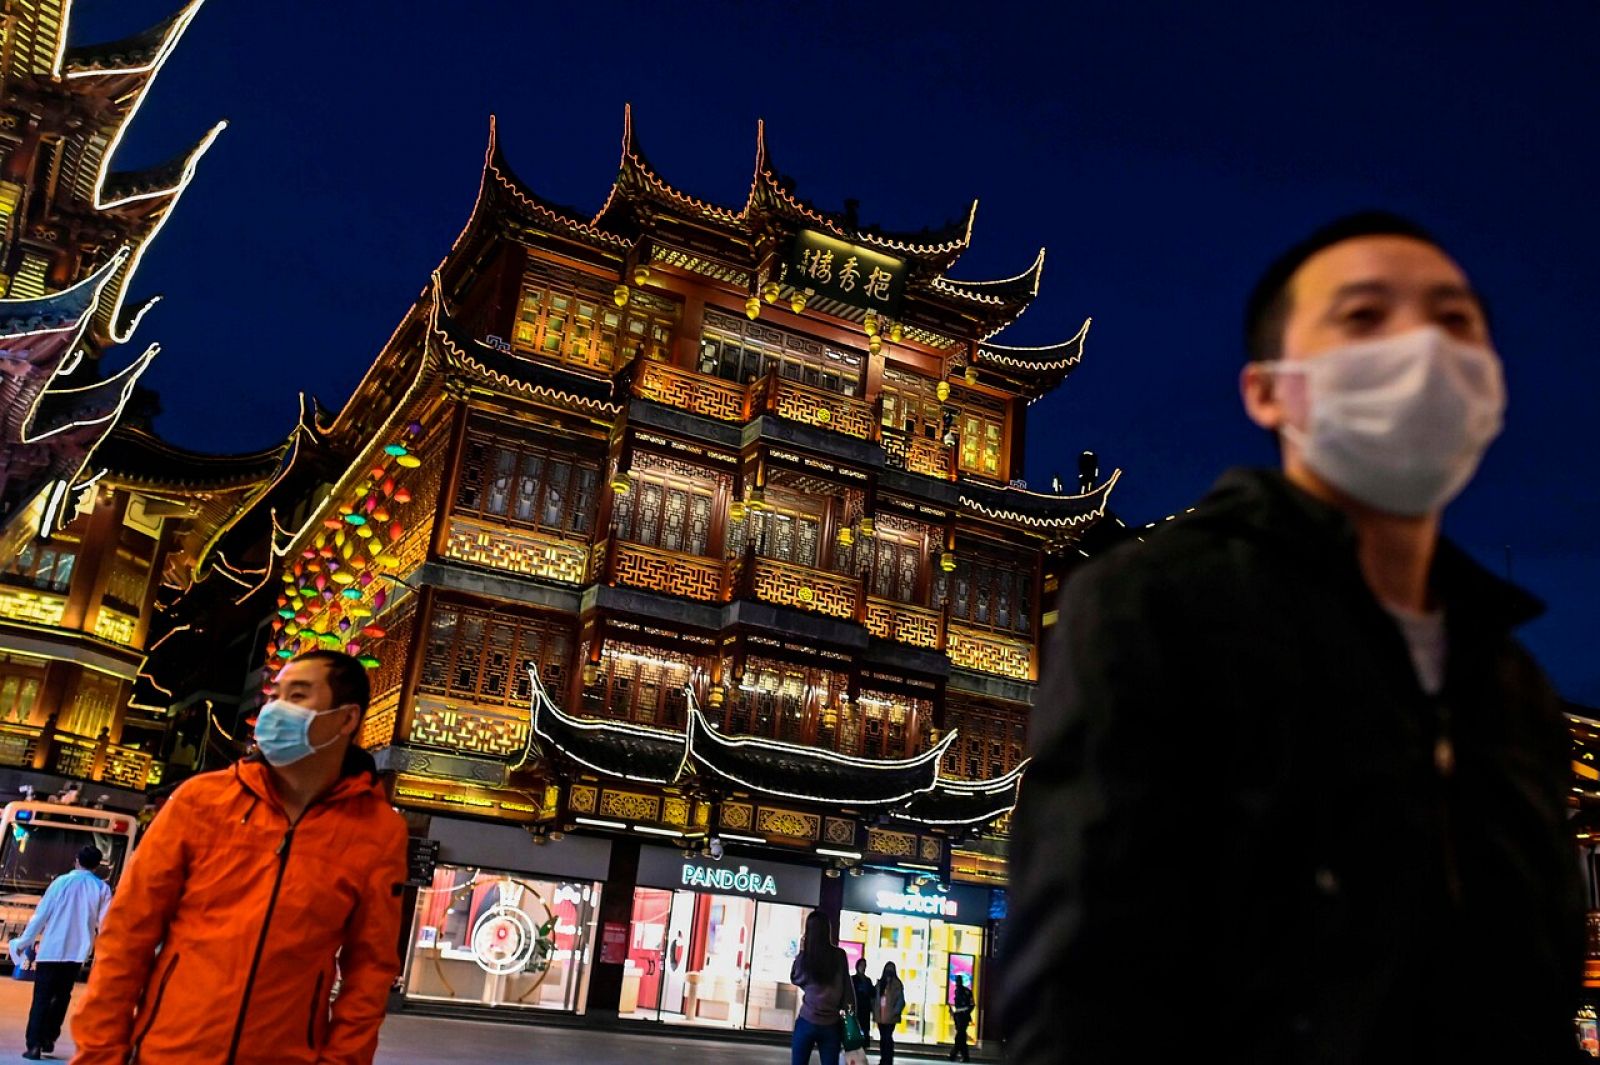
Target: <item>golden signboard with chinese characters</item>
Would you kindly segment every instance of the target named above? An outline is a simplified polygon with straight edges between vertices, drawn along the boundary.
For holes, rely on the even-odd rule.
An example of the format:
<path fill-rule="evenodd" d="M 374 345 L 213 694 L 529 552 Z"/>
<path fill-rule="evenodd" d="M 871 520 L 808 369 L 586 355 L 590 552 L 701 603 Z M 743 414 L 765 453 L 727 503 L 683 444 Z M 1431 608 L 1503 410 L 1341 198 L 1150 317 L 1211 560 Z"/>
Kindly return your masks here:
<path fill-rule="evenodd" d="M 904 292 L 907 271 L 904 261 L 810 230 L 801 230 L 795 237 L 790 256 L 778 280 L 797 289 L 809 289 L 818 296 L 889 315 L 896 313 Z"/>

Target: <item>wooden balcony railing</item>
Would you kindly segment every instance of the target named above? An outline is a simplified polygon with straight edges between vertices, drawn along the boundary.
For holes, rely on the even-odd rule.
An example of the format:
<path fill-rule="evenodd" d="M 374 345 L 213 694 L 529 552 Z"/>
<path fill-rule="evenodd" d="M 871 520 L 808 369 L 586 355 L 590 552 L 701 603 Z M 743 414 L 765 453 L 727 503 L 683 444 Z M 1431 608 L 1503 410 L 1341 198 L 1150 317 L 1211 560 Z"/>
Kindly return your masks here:
<path fill-rule="evenodd" d="M 663 363 L 648 361 L 636 361 L 632 368 L 632 395 L 717 420 L 742 424 L 750 419 L 751 401 L 750 389 L 723 379 Z"/>
<path fill-rule="evenodd" d="M 444 543 L 444 556 L 513 573 L 579 585 L 588 582 L 590 550 L 587 540 L 564 539 L 535 531 L 498 525 L 451 515 Z"/>
<path fill-rule="evenodd" d="M 780 377 L 774 373 L 767 377 L 764 409 L 782 418 L 864 440 L 872 440 L 878 423 L 873 406 L 862 399 L 847 396 Z"/>
<path fill-rule="evenodd" d="M 607 542 L 604 579 L 609 584 L 640 588 L 707 602 L 725 602 L 730 596 L 730 564 L 725 561 L 612 539 Z"/>
<path fill-rule="evenodd" d="M 860 611 L 866 602 L 862 579 L 757 556 L 748 551 L 740 565 L 737 585 L 740 595 L 764 602 L 787 606 L 845 620 L 861 620 Z"/>
<path fill-rule="evenodd" d="M 951 622 L 947 627 L 946 650 L 951 662 L 955 666 L 1024 681 L 1034 680 L 1033 647 L 1028 641 Z"/>
<path fill-rule="evenodd" d="M 881 432 L 880 441 L 886 453 L 886 458 L 889 465 L 906 471 L 946 480 L 954 480 L 953 451 L 939 442 L 920 435 L 884 428 Z"/>
<path fill-rule="evenodd" d="M 759 413 L 770 413 L 793 421 L 864 440 L 875 440 L 879 417 L 878 408 L 864 400 L 782 378 L 775 371 L 745 386 L 721 378 L 664 363 L 636 360 L 620 376 L 634 396 L 721 421 L 743 424 Z"/>
<path fill-rule="evenodd" d="M 112 743 L 104 730 L 97 738 L 55 731 L 46 727 L 8 724 L 0 726 L 0 766 L 35 769 L 78 780 L 101 782 L 138 791 L 159 782 L 162 768 L 150 753 Z"/>
<path fill-rule="evenodd" d="M 870 596 L 866 602 L 865 626 L 874 636 L 912 646 L 933 650 L 945 649 L 948 621 L 946 612 Z"/>

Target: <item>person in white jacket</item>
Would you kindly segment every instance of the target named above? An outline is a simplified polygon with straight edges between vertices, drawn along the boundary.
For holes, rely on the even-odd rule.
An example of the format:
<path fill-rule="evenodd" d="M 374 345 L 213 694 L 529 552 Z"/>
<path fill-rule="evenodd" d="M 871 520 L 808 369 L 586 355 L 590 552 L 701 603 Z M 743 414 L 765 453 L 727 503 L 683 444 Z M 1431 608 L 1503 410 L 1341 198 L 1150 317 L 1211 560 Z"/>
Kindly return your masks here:
<path fill-rule="evenodd" d="M 68 1012 L 72 990 L 82 966 L 91 953 L 111 899 L 111 889 L 97 873 L 103 859 L 99 850 L 91 844 L 80 848 L 73 869 L 51 882 L 23 933 L 9 944 L 12 961 L 18 965 L 37 940 L 33 999 L 27 1026 L 25 1060 L 37 1060 L 52 1052 Z"/>

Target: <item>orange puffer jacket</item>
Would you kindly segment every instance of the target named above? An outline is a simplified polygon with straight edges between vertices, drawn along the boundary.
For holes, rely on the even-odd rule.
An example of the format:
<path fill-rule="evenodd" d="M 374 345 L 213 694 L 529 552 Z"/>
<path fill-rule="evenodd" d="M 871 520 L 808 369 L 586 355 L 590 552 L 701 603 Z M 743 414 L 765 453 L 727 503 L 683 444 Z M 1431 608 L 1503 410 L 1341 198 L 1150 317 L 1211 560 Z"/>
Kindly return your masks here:
<path fill-rule="evenodd" d="M 339 781 L 292 825 L 273 790 L 266 764 L 252 760 L 194 778 L 179 787 L 141 840 L 116 892 L 99 941 L 88 991 L 73 1024 L 74 1065 L 244 1065 L 248 1063 L 367 1065 L 373 1058 L 391 984 L 399 971 L 400 898 L 406 876 L 406 827 L 379 786 L 370 755 L 352 747 Z M 340 981 L 338 998 L 329 1003 L 336 977 Z"/>

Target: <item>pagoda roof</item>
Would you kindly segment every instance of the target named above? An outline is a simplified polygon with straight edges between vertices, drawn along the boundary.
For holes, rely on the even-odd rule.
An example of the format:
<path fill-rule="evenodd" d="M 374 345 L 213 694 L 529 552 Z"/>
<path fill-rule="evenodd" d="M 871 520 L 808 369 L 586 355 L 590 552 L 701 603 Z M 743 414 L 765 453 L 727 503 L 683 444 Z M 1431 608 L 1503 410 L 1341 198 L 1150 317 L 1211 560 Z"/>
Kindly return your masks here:
<path fill-rule="evenodd" d="M 1086 337 L 1093 319 L 1086 319 L 1078 332 L 1072 338 L 1053 344 L 1030 347 L 1009 345 L 987 340 L 977 346 L 977 356 L 979 364 L 993 366 L 1003 371 L 1060 380 L 1081 363 Z"/>
<path fill-rule="evenodd" d="M 728 229 L 739 230 L 744 229 L 745 213 L 715 204 L 680 191 L 661 177 L 640 148 L 632 116 L 631 104 L 625 104 L 622 146 L 617 176 L 610 193 L 593 220 L 595 225 L 615 229 L 619 222 L 625 226 L 624 205 L 632 201 L 655 201 L 700 221 L 712 223 Z"/>
<path fill-rule="evenodd" d="M 776 169 L 766 142 L 764 121 L 758 121 L 756 166 L 749 199 L 743 212 L 746 217 L 764 213 L 778 216 L 800 225 L 819 228 L 842 240 L 879 249 L 892 255 L 916 258 L 941 270 L 951 265 L 969 247 L 978 201 L 974 199 L 963 217 L 947 222 L 941 227 L 923 229 L 914 233 L 894 232 L 874 225 L 863 227 L 851 214 L 825 210 L 796 196 L 794 181 Z"/>
<path fill-rule="evenodd" d="M 211 454 L 186 448 L 167 441 L 146 428 L 121 425 L 114 429 L 95 452 L 94 464 L 107 470 L 108 476 L 121 483 L 141 486 L 209 491 L 249 487 L 271 479 L 281 466 L 289 446 L 288 442 L 260 451 L 237 454 Z"/>
<path fill-rule="evenodd" d="M 176 195 L 192 177 L 199 160 L 209 148 L 212 142 L 228 126 L 224 120 L 216 124 L 188 148 L 165 162 L 143 169 L 108 172 L 104 177 L 97 200 L 97 208 L 104 209 L 136 201 Z"/>
<path fill-rule="evenodd" d="M 498 142 L 496 117 L 491 115 L 484 171 L 480 187 L 479 204 L 498 208 L 529 227 L 569 237 L 606 250 L 627 251 L 633 243 L 625 237 L 602 228 L 573 208 L 561 205 L 540 196 L 518 177 L 509 165 Z"/>
<path fill-rule="evenodd" d="M 900 818 L 928 825 L 963 826 L 987 822 L 1006 814 L 1015 806 L 1023 774 L 1029 762 L 1025 760 L 1012 771 L 999 777 L 980 781 L 971 781 L 939 776 L 933 789 L 917 796 L 894 814 Z"/>
<path fill-rule="evenodd" d="M 594 772 L 645 783 L 669 784 L 678 782 L 684 773 L 688 754 L 687 735 L 683 732 L 645 727 L 624 722 L 583 719 L 565 713 L 550 699 L 534 669 L 529 669 L 532 679 L 531 730 L 548 756 L 551 749 L 573 762 Z"/>
<path fill-rule="evenodd" d="M 1109 495 L 1122 474 L 1115 469 L 1107 480 L 1087 493 L 1075 495 L 1060 495 L 1034 492 L 1018 487 L 993 487 L 974 482 L 960 482 L 958 499 L 963 508 L 987 517 L 1039 530 L 1068 530 L 1089 525 L 1105 516 Z"/>
<path fill-rule="evenodd" d="M 187 4 L 160 22 L 143 31 L 115 41 L 69 47 L 65 49 L 62 62 L 62 73 L 68 78 L 118 74 L 140 74 L 155 70 L 174 49 L 178 39 L 196 15 L 204 0 L 192 0 Z"/>
<path fill-rule="evenodd" d="M 614 400 L 615 387 L 611 378 L 591 376 L 548 361 L 526 359 L 507 353 L 466 335 L 446 309 L 439 275 L 435 272 L 428 318 L 429 338 L 439 348 L 439 365 L 486 381 L 501 389 L 532 398 L 614 417 L 621 413 L 622 406 Z"/>
<path fill-rule="evenodd" d="M 124 246 L 92 273 L 75 284 L 59 292 L 40 297 L 21 299 L 0 299 L 0 340 L 40 333 L 69 330 L 77 326 L 92 313 L 106 284 L 131 253 L 131 248 Z"/>
<path fill-rule="evenodd" d="M 533 692 L 531 712 L 532 733 L 544 747 L 593 772 L 646 783 L 683 784 L 693 777 L 707 783 L 778 797 L 849 806 L 894 807 L 937 787 L 938 764 L 957 734 L 953 731 L 933 749 L 909 759 L 887 760 L 843 756 L 815 748 L 750 736 L 726 737 L 712 728 L 689 692 L 687 726 L 681 731 L 646 727 L 624 722 L 579 718 L 565 713 L 552 702 L 534 670 L 530 670 Z"/>
<path fill-rule="evenodd" d="M 844 756 L 816 748 L 753 737 L 729 737 L 716 732 L 691 699 L 687 729 L 691 756 L 699 767 L 742 788 L 786 798 L 825 802 L 848 806 L 885 806 L 901 803 L 935 787 L 939 762 L 956 735 L 954 731 L 932 749 L 909 759 L 889 760 Z"/>
<path fill-rule="evenodd" d="M 153 344 L 126 367 L 105 378 L 78 387 L 46 389 L 40 396 L 31 421 L 25 430 L 24 443 L 33 443 L 61 433 L 92 426 L 106 425 L 107 429 L 99 435 L 103 438 L 130 397 L 138 380 L 160 350 L 159 345 Z"/>

